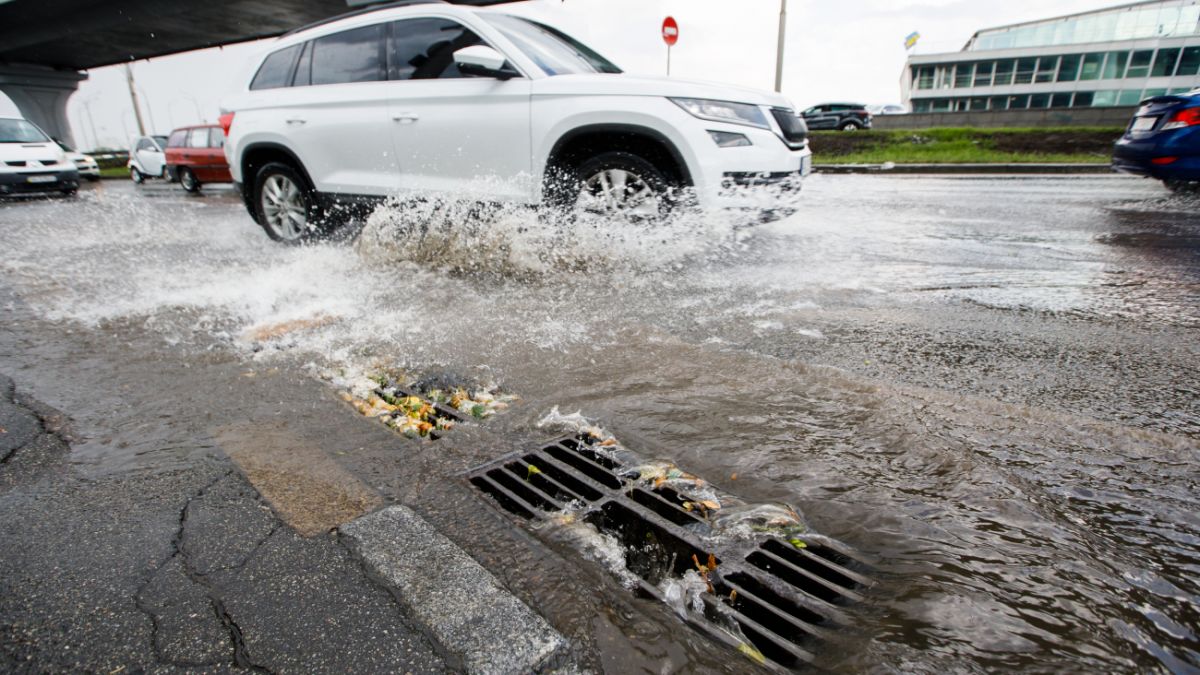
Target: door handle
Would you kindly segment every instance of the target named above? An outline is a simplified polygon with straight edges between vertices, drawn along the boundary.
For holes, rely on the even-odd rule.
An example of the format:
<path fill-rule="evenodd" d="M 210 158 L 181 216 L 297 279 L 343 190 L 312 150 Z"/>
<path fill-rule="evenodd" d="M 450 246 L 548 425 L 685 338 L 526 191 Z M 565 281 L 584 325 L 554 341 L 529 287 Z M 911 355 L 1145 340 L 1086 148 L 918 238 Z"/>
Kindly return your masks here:
<path fill-rule="evenodd" d="M 400 123 L 412 123 L 419 120 L 419 116 L 413 113 L 400 113 L 392 117 L 393 121 Z"/>
<path fill-rule="evenodd" d="M 286 123 L 290 125 L 302 125 L 306 123 L 306 120 L 302 119 L 295 118 L 286 120 Z"/>

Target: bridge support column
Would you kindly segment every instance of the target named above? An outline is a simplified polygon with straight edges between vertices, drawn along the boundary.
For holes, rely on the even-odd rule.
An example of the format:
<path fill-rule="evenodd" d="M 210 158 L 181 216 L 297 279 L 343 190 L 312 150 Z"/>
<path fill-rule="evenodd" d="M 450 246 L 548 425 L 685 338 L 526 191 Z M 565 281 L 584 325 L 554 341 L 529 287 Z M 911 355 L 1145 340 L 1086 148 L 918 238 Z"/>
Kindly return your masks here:
<path fill-rule="evenodd" d="M 20 64 L 0 64 L 0 90 L 10 98 L 24 117 L 40 127 L 48 134 L 74 147 L 74 142 L 66 110 L 67 100 L 76 90 L 80 81 L 87 79 L 87 73 Z"/>

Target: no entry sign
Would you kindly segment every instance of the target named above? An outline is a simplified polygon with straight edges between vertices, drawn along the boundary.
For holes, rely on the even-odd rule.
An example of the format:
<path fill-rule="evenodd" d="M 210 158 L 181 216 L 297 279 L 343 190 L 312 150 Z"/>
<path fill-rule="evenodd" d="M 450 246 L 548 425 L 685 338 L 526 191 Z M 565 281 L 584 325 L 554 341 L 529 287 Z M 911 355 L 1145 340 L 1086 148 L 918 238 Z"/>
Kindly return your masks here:
<path fill-rule="evenodd" d="M 678 40 L 679 34 L 679 29 L 676 21 L 673 17 L 669 16 L 665 18 L 662 27 L 662 36 L 665 43 L 669 46 L 674 46 Z"/>

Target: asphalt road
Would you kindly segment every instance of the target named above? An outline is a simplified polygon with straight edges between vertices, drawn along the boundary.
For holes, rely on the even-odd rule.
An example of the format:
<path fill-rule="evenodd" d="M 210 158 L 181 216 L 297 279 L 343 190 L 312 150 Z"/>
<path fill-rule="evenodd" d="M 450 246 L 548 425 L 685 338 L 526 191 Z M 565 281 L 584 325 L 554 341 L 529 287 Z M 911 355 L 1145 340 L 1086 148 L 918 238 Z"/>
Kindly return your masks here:
<path fill-rule="evenodd" d="M 484 213 L 470 206 L 430 203 L 389 207 L 332 243 L 289 249 L 269 243 L 226 189 L 192 197 L 163 184 L 101 183 L 72 200 L 0 203 L 6 253 L 0 255 L 0 371 L 16 383 L 0 388 L 0 532 L 0 662 L 6 670 L 127 672 L 136 670 L 431 671 L 460 668 L 462 662 L 361 559 L 336 528 L 389 503 L 407 504 L 549 622 L 571 645 L 553 665 L 609 672 L 744 672 L 747 662 L 680 625 L 669 608 L 633 597 L 574 545 L 512 524 L 461 480 L 462 472 L 550 434 L 536 425 L 550 409 L 580 410 L 647 457 L 664 457 L 748 499 L 796 504 L 814 530 L 842 540 L 872 562 L 880 583 L 842 638 L 818 651 L 818 666 L 835 671 L 977 669 L 1185 670 L 1200 667 L 1197 636 L 1199 372 L 1200 240 L 1196 201 L 1170 195 L 1152 183 L 1117 177 L 938 177 L 816 176 L 801 195 L 795 217 L 745 229 L 723 214 L 691 219 L 652 234 L 591 222 L 563 232 L 520 210 Z M 523 401 L 495 419 L 465 425 L 437 443 L 408 440 L 352 411 L 329 381 L 383 367 L 494 380 Z"/>

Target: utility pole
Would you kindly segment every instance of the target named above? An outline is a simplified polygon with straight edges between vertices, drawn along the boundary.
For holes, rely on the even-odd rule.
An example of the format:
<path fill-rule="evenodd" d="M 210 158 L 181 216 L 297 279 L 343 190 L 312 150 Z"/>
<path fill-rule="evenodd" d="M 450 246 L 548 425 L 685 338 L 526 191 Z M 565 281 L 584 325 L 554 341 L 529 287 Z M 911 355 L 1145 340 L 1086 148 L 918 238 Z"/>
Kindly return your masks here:
<path fill-rule="evenodd" d="M 146 135 L 144 124 L 140 110 L 133 73 L 130 65 L 127 62 L 124 66 L 128 86 L 138 127 L 139 135 Z"/>
<path fill-rule="evenodd" d="M 91 131 L 92 137 L 92 149 L 93 151 L 97 149 L 99 145 L 99 141 L 92 115 L 90 112 L 90 101 L 84 101 L 83 105 Z"/>
<path fill-rule="evenodd" d="M 786 30 L 786 15 L 787 0 L 781 0 L 781 4 L 778 33 L 777 59 L 775 81 L 775 91 L 781 93 L 783 70 Z"/>

